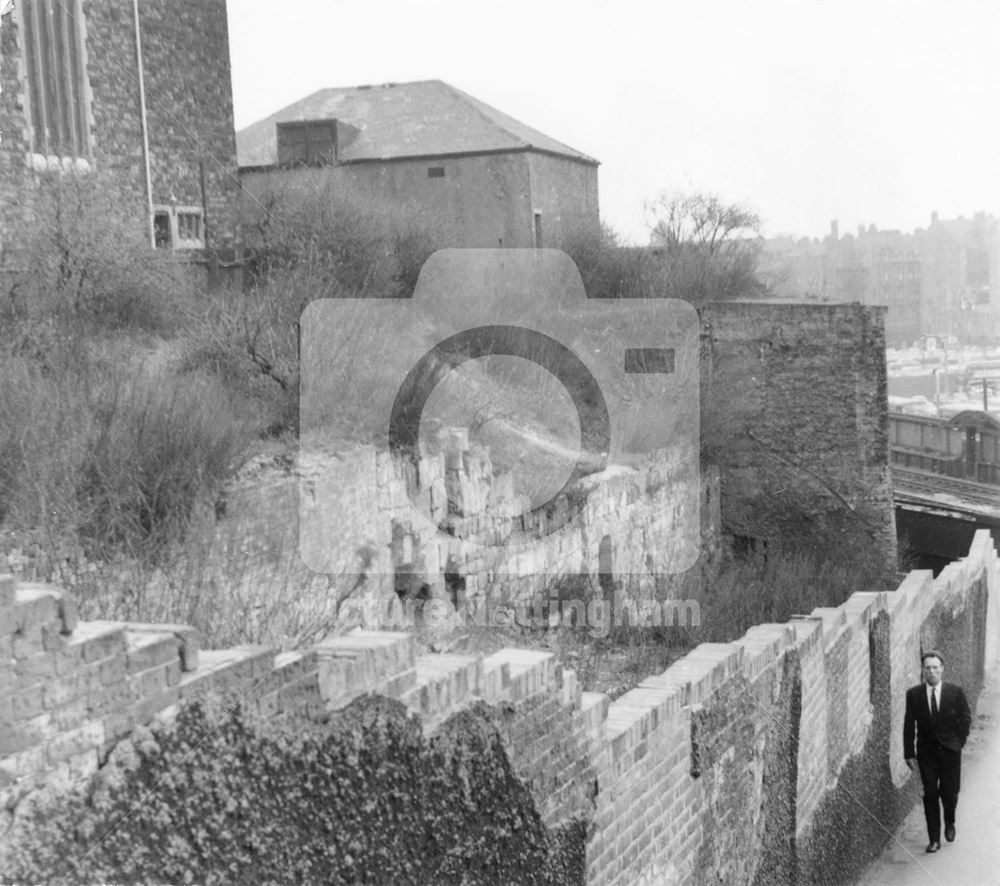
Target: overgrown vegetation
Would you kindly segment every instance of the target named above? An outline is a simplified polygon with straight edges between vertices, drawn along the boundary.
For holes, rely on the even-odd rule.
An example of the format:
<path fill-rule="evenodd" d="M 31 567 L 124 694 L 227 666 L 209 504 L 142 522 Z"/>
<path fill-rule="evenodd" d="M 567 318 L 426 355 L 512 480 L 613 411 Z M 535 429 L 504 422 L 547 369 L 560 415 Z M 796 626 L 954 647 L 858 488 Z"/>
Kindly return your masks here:
<path fill-rule="evenodd" d="M 582 601 L 584 608 L 571 619 L 564 616 L 571 609 L 561 606 L 564 617 L 559 625 L 549 623 L 546 600 L 533 606 L 511 602 L 512 623 L 501 628 L 461 627 L 451 638 L 437 638 L 437 647 L 452 652 L 490 653 L 506 646 L 531 647 L 553 652 L 563 664 L 574 669 L 583 688 L 616 698 L 663 670 L 703 642 L 734 642 L 757 624 L 783 623 L 795 615 L 807 615 L 817 608 L 839 606 L 855 592 L 894 589 L 897 575 L 887 571 L 884 559 L 863 534 L 841 538 L 836 546 L 815 544 L 812 538 L 790 535 L 779 545 L 751 544 L 745 538 L 729 544 L 713 564 L 702 562 L 688 573 L 661 577 L 659 589 L 649 598 L 630 591 L 627 580 L 609 577 L 598 588 L 585 576 L 566 577 L 558 583 L 560 600 Z M 585 610 L 587 623 L 575 623 Z"/>
<path fill-rule="evenodd" d="M 300 205 L 286 201 L 255 222 L 257 234 L 246 292 L 206 292 L 203 271 L 181 256 L 151 250 L 124 196 L 102 178 L 65 172 L 39 178 L 33 193 L 33 223 L 23 233 L 2 293 L 0 342 L 0 554 L 14 553 L 30 564 L 29 576 L 74 586 L 87 616 L 192 621 L 209 643 L 305 640 L 333 622 L 339 588 L 325 598 L 329 605 L 295 618 L 275 618 L 274 607 L 250 604 L 242 575 L 229 579 L 210 570 L 211 522 L 224 484 L 267 440 L 298 431 L 298 325 L 301 308 L 317 297 L 391 294 L 411 287 L 428 248 L 424 234 L 400 217 L 388 231 L 377 214 L 359 205 L 327 204 L 319 193 Z M 381 330 L 357 328 L 350 341 L 360 348 Z M 288 635 L 262 624 L 265 609 Z M 357 428 L 344 422 L 344 436 L 358 438 Z"/>
<path fill-rule="evenodd" d="M 579 238 L 567 246 L 567 251 L 577 264 L 590 297 L 621 298 L 678 298 L 697 305 L 712 301 L 733 300 L 765 297 L 769 291 L 759 264 L 762 243 L 760 218 L 752 209 L 738 204 L 726 204 L 717 197 L 705 194 L 664 192 L 647 204 L 647 222 L 650 233 L 649 245 L 627 246 L 614 230 L 604 224 L 596 235 Z"/>
<path fill-rule="evenodd" d="M 372 405 L 399 381 L 399 369 L 371 356 L 385 353 L 384 338 L 423 334 L 413 323 L 388 329 L 375 298 L 409 295 L 433 241 L 433 229 L 417 215 L 374 206 L 306 180 L 298 189 L 262 198 L 244 219 L 251 259 L 244 292 L 203 292 L 189 264 L 151 250 L 121 211 L 124 199 L 103 181 L 64 173 L 39 179 L 33 225 L 25 234 L 20 267 L 4 294 L 0 332 L 0 523 L 4 552 L 17 548 L 32 560 L 34 576 L 80 587 L 86 616 L 192 622 L 210 644 L 306 642 L 334 623 L 337 606 L 353 586 L 337 581 L 316 594 L 317 605 L 305 612 L 299 590 L 286 580 L 264 602 L 242 571 L 220 575 L 212 556 L 212 523 L 221 488 L 269 437 L 279 449 L 316 427 L 344 440 L 374 439 L 385 430 L 371 423 L 388 411 Z M 652 249 L 626 248 L 610 228 L 570 248 L 591 294 L 668 295 L 693 300 L 752 296 L 762 290 L 754 271 L 759 221 L 752 212 L 705 197 L 662 197 L 651 209 Z M 585 641 L 590 672 L 602 672 L 601 655 L 629 650 L 625 670 L 639 675 L 646 656 L 662 670 L 663 648 L 684 648 L 688 641 L 736 637 L 757 620 L 778 620 L 816 605 L 836 605 L 849 591 L 875 585 L 862 545 L 851 558 L 825 556 L 811 543 L 730 561 L 702 601 L 702 625 L 696 632 L 622 633 Z M 373 304 L 331 335 L 327 349 L 337 357 L 325 389 L 314 393 L 309 427 L 299 426 L 299 322 L 303 308 L 317 298 L 361 296 Z M 544 419 L 550 398 L 536 377 L 502 366 L 496 388 L 473 384 L 476 408 L 469 420 L 503 434 L 530 402 Z M 705 412 L 704 457 L 732 442 L 731 411 L 722 403 Z M 336 392 L 349 388 L 365 394 L 348 402 Z M 792 524 L 803 522 L 776 498 Z M 523 450 L 524 438 L 515 434 L 515 454 Z"/>
<path fill-rule="evenodd" d="M 228 388 L 253 401 L 267 414 L 266 430 L 272 434 L 298 430 L 299 380 L 299 321 L 306 306 L 320 298 L 374 299 L 408 297 L 413 291 L 422 264 L 432 251 L 432 225 L 411 212 L 373 205 L 336 189 L 322 176 L 246 202 L 242 229 L 246 232 L 249 261 L 245 291 L 209 301 L 202 322 L 194 329 L 185 349 L 184 368 L 209 370 L 223 378 Z M 331 330 L 330 352 L 338 354 L 335 370 L 366 377 L 366 390 L 372 393 L 392 387 L 382 379 L 388 369 L 377 356 L 384 354 L 386 331 L 377 305 L 361 305 L 350 328 Z M 349 403 L 333 397 L 333 434 L 352 439 L 370 439 L 374 434 L 370 419 L 373 409 L 370 400 Z M 354 389 L 335 375 L 329 379 L 330 389 Z"/>
<path fill-rule="evenodd" d="M 4 346 L 44 362 L 71 356 L 74 346 L 82 348 L 86 341 L 111 335 L 172 334 L 194 295 L 191 278 L 183 266 L 148 248 L 144 233 L 127 220 L 124 210 L 131 198 L 105 178 L 61 172 L 40 175 L 30 196 L 34 219 L 27 229 L 18 233 L 18 247 L 12 254 L 17 267 L 4 294 Z"/>
<path fill-rule="evenodd" d="M 785 622 L 795 614 L 809 614 L 816 607 L 837 607 L 856 591 L 887 590 L 893 587 L 894 576 L 887 576 L 883 559 L 868 545 L 856 544 L 821 550 L 792 546 L 773 552 L 765 550 L 749 551 L 729 559 L 714 579 L 705 586 L 701 599 L 699 628 L 689 634 L 691 642 L 728 642 L 738 638 L 756 624 Z"/>
<path fill-rule="evenodd" d="M 232 414 L 227 394 L 215 378 L 178 374 L 170 367 L 169 348 L 195 301 L 188 269 L 153 252 L 122 219 L 114 191 L 86 176 L 63 175 L 40 178 L 34 198 L 34 223 L 23 239 L 21 272 L 14 274 L 3 304 L 0 331 L 0 522 L 15 533 L 15 543 L 31 541 L 40 577 L 63 580 L 80 560 L 128 556 L 156 560 L 167 544 L 180 538 L 195 508 L 218 489 L 243 454 L 250 430 Z"/>

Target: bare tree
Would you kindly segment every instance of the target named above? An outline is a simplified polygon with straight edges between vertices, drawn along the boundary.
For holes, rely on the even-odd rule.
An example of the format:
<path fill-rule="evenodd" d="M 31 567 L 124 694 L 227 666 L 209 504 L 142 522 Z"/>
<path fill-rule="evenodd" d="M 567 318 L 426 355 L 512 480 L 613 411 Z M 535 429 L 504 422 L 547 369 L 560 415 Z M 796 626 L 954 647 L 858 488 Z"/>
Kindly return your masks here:
<path fill-rule="evenodd" d="M 761 222 L 759 216 L 749 208 L 739 204 L 726 204 L 715 196 L 697 193 L 690 194 L 665 192 L 646 204 L 651 248 L 659 255 L 660 281 L 664 294 L 697 302 L 759 297 L 768 291 L 758 271 L 761 242 Z"/>

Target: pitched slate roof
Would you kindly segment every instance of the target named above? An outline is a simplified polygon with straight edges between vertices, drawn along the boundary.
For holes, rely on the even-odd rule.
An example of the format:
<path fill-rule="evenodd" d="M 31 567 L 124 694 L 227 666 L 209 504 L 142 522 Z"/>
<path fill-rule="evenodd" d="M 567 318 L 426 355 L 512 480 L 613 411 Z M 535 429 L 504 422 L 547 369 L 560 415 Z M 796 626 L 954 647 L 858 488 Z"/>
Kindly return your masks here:
<path fill-rule="evenodd" d="M 342 162 L 472 154 L 486 152 L 536 150 L 595 165 L 596 160 L 514 119 L 439 79 L 416 82 L 320 90 L 243 129 L 236 134 L 238 165 L 242 167 L 274 165 L 277 161 L 276 122 L 338 119 L 359 129 L 359 135 L 339 151 L 338 159 Z"/>

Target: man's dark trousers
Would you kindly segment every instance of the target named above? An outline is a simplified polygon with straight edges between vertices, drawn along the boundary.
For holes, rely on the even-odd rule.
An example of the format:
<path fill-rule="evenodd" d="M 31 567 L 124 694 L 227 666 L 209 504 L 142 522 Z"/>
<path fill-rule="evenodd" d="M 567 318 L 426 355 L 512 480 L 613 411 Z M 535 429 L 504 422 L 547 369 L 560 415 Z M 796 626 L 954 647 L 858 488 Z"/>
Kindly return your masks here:
<path fill-rule="evenodd" d="M 953 750 L 942 745 L 938 745 L 918 754 L 917 759 L 923 787 L 923 803 L 929 839 L 940 843 L 942 805 L 945 827 L 955 825 L 955 814 L 960 786 L 961 752 Z"/>

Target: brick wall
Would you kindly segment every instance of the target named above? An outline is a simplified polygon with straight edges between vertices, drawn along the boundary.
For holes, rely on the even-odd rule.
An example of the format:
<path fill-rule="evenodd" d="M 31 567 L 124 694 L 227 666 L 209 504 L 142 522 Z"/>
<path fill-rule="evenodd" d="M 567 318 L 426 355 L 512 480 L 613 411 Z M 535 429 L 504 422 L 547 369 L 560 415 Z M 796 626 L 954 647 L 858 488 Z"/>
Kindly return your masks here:
<path fill-rule="evenodd" d="M 0 848 L 16 833 L 25 798 L 44 784 L 75 782 L 95 772 L 113 746 L 138 725 L 172 715 L 178 704 L 200 698 L 235 704 L 272 729 L 294 729 L 296 719 L 332 715 L 366 692 L 397 698 L 433 733 L 469 704 L 484 702 L 502 712 L 501 736 L 515 773 L 529 787 L 538 814 L 549 827 L 580 820 L 588 822 L 585 882 L 595 884 L 773 882 L 847 882 L 874 853 L 916 796 L 899 748 L 904 691 L 918 680 L 920 647 L 939 646 L 948 660 L 949 677 L 965 684 L 973 701 L 996 652 L 984 640 L 999 631 L 1000 560 L 986 531 L 978 533 L 968 556 L 933 578 L 929 572 L 912 572 L 894 592 L 858 593 L 836 609 L 823 609 L 783 624 L 756 626 L 735 643 L 704 645 L 610 704 L 604 695 L 581 692 L 574 674 L 543 652 L 507 649 L 485 658 L 456 655 L 415 655 L 412 639 L 404 633 L 356 631 L 280 657 L 259 647 L 199 652 L 192 630 L 179 626 L 77 622 L 71 599 L 57 589 L 0 580 L 0 648 L 3 666 L 0 696 Z"/>
<path fill-rule="evenodd" d="M 43 785 L 66 784 L 91 776 L 117 743 L 127 738 L 136 726 L 173 716 L 180 704 L 203 700 L 222 710 L 236 706 L 271 730 L 294 729 L 297 718 L 316 718 L 370 692 L 396 699 L 422 718 L 428 731 L 442 725 L 449 715 L 476 699 L 501 707 L 505 743 L 521 751 L 511 757 L 516 772 L 534 791 L 543 820 L 553 824 L 584 815 L 593 791 L 594 772 L 590 750 L 597 745 L 607 706 L 606 697 L 581 692 L 573 672 L 556 665 L 552 654 L 507 648 L 486 658 L 458 655 L 415 656 L 413 639 L 406 633 L 361 631 L 322 642 L 307 650 L 280 654 L 255 646 L 214 651 L 199 650 L 194 630 L 183 626 L 77 621 L 71 599 L 61 590 L 41 585 L 17 584 L 8 576 L 0 580 L 0 613 L 3 689 L 0 706 L 0 832 L 7 832 L 21 800 Z"/>
<path fill-rule="evenodd" d="M 216 0 L 180 5 L 162 0 L 140 0 L 139 14 L 143 53 L 153 203 L 205 206 L 209 247 L 231 246 L 235 236 L 238 194 L 226 7 L 225 0 Z M 126 194 L 124 211 L 134 216 L 137 230 L 146 231 L 146 199 L 133 13 L 131 0 L 88 0 L 83 4 L 89 93 L 91 152 L 88 170 Z M 32 159 L 30 137 L 24 105 L 22 56 L 16 10 L 0 30 L 0 113 L 0 246 L 15 247 L 18 224 L 29 216 L 34 169 L 42 160 Z"/>

